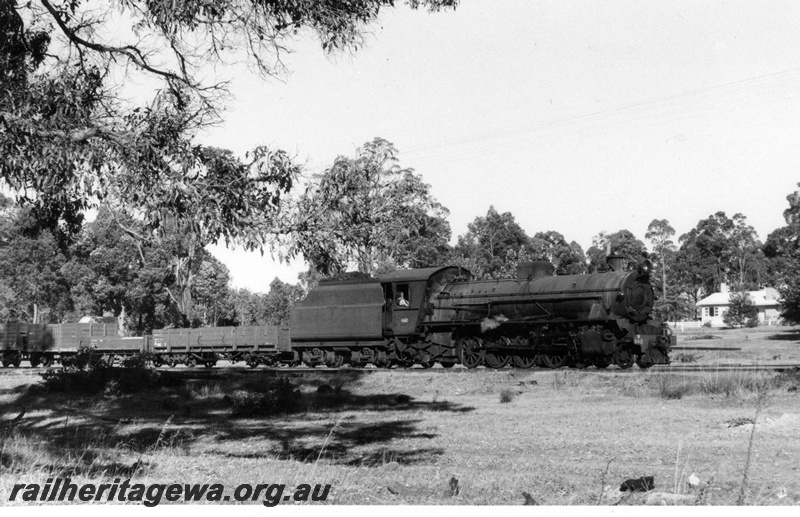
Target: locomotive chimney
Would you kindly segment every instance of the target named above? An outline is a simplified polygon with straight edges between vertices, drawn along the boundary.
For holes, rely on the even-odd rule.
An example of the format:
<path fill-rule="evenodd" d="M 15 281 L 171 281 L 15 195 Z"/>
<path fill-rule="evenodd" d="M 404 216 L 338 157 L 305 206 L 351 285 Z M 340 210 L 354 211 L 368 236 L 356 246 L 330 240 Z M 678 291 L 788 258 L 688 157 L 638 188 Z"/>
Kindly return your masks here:
<path fill-rule="evenodd" d="M 534 261 L 532 262 L 520 262 L 517 268 L 517 278 L 522 279 L 529 280 L 553 275 L 555 268 L 549 261 Z"/>
<path fill-rule="evenodd" d="M 607 265 L 614 271 L 619 272 L 623 271 L 624 261 L 624 257 L 620 255 L 613 254 L 607 256 Z"/>

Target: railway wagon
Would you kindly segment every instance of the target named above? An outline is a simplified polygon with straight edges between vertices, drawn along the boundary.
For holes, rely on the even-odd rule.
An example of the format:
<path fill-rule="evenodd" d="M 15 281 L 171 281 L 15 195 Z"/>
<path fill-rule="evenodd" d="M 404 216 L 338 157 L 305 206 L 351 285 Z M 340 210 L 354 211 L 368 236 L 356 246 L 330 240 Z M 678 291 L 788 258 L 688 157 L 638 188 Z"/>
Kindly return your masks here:
<path fill-rule="evenodd" d="M 46 325 L 13 322 L 0 324 L 0 357 L 4 367 L 14 366 L 18 368 L 23 360 L 29 360 L 33 366 L 38 366 L 45 358 L 47 353 L 52 347 L 53 337 Z"/>
<path fill-rule="evenodd" d="M 291 347 L 288 328 L 276 326 L 239 326 L 237 327 L 210 327 L 175 329 L 154 330 L 150 339 L 150 350 L 154 357 L 154 363 L 158 366 L 165 365 L 174 366 L 180 363 L 190 367 L 202 364 L 208 367 L 214 366 L 219 358 L 234 362 L 243 361 L 251 367 L 262 365 L 271 366 L 280 363 L 293 363 L 299 361 Z"/>

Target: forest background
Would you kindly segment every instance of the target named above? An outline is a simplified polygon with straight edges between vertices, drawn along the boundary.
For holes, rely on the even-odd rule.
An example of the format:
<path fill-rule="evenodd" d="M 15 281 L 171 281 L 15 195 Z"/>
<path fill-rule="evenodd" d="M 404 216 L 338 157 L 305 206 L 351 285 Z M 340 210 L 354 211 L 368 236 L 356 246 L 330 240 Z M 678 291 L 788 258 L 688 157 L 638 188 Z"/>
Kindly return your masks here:
<path fill-rule="evenodd" d="M 198 135 L 222 123 L 230 89 L 227 79 L 207 72 L 210 65 L 246 64 L 263 77 L 286 76 L 283 55 L 308 33 L 327 54 L 364 48 L 364 34 L 394 2 L 385 0 L 347 2 L 215 0 L 206 2 L 116 1 L 101 6 L 88 2 L 41 0 L 27 3 L 3 0 L 0 4 L 0 172 L 5 195 L 0 202 L 0 320 L 66 323 L 87 315 L 115 317 L 128 334 L 141 334 L 160 327 L 235 324 L 287 324 L 292 305 L 323 277 L 337 277 L 349 271 L 371 276 L 397 268 L 450 264 L 464 265 L 480 278 L 512 278 L 520 261 L 543 259 L 553 263 L 558 274 L 592 273 L 603 267 L 607 253 L 621 253 L 631 267 L 646 257 L 654 263 L 658 315 L 668 319 L 695 318 L 695 302 L 727 283 L 737 292 L 767 286 L 777 287 L 783 298 L 784 321 L 798 322 L 800 299 L 799 259 L 800 193 L 788 193 L 789 207 L 770 207 L 786 221 L 762 242 L 743 213 L 714 212 L 678 237 L 659 202 L 649 203 L 654 212 L 641 242 L 630 229 L 598 229 L 588 250 L 553 228 L 522 229 L 514 213 L 493 209 L 475 215 L 466 232 L 453 238 L 446 207 L 435 198 L 423 175 L 403 163 L 393 143 L 376 137 L 312 174 L 288 152 L 260 145 L 241 155 L 198 141 Z M 308 267 L 295 284 L 274 280 L 267 294 L 231 288 L 230 271 L 207 251 L 217 243 L 304 260 Z M 408 7 L 447 17 L 459 3 L 454 0 L 408 0 Z M 131 97 L 123 86 L 134 78 L 152 86 Z M 571 189 L 562 204 L 567 212 L 576 199 Z M 644 190 L 637 200 L 655 199 Z"/>

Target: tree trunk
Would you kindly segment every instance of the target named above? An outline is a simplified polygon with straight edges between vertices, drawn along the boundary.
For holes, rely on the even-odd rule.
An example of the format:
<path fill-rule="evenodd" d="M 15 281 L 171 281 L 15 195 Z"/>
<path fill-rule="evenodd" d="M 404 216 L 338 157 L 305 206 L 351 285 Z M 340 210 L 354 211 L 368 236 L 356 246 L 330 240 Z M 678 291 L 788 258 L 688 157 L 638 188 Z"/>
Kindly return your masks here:
<path fill-rule="evenodd" d="M 117 331 L 118 337 L 125 337 L 126 333 L 125 328 L 125 307 L 123 304 L 119 315 L 117 317 L 118 327 Z"/>

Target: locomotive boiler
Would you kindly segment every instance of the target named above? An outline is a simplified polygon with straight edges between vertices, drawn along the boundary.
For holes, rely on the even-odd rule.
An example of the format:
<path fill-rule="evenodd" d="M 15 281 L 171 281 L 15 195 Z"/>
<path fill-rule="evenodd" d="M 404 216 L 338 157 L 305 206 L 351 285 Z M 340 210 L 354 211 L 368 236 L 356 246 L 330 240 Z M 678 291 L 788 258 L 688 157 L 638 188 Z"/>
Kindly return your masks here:
<path fill-rule="evenodd" d="M 553 265 L 545 261 L 524 264 L 519 268 L 516 279 L 471 281 L 462 280 L 445 285 L 431 298 L 424 324 L 433 331 L 450 331 L 455 344 L 459 361 L 467 367 L 486 366 L 500 368 L 511 362 L 518 367 L 525 368 L 537 364 L 555 368 L 565 365 L 606 367 L 613 364 L 626 369 L 637 363 L 641 367 L 668 363 L 668 352 L 675 341 L 669 330 L 650 318 L 654 300 L 653 289 L 649 281 L 651 265 L 647 260 L 631 271 L 623 271 L 623 257 L 610 256 L 606 272 L 581 275 L 553 276 Z"/>

